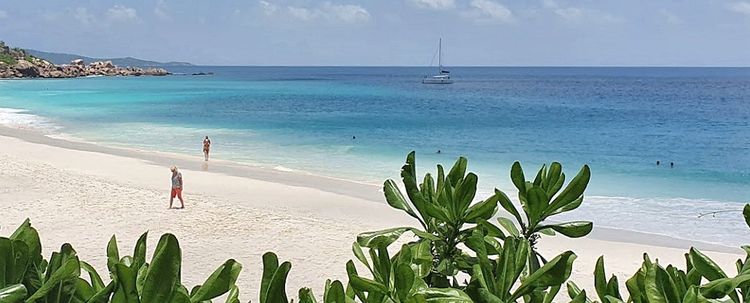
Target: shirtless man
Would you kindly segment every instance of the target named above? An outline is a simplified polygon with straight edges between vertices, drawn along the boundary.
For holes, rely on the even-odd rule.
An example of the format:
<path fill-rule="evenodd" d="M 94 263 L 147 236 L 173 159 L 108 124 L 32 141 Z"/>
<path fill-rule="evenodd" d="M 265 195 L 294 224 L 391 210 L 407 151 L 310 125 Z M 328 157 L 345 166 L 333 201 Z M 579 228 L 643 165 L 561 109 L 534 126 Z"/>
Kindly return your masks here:
<path fill-rule="evenodd" d="M 211 142 L 208 136 L 207 135 L 203 141 L 203 150 L 205 161 L 208 161 L 210 149 Z"/>

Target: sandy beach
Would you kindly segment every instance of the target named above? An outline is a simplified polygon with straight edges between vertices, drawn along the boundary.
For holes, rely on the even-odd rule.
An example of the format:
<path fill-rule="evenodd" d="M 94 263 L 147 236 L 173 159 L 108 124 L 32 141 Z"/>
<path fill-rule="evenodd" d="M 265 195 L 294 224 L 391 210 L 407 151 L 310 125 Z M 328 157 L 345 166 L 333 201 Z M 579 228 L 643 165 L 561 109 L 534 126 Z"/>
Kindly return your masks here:
<path fill-rule="evenodd" d="M 345 262 L 351 258 L 351 244 L 357 233 L 391 227 L 414 224 L 410 217 L 385 205 L 379 186 L 311 175 L 247 166 L 227 161 L 212 160 L 205 164 L 200 155 L 189 156 L 106 147 L 88 143 L 51 138 L 31 131 L 0 128 L 0 203 L 4 215 L 0 227 L 0 234 L 7 236 L 27 217 L 41 233 L 45 258 L 65 242 L 70 242 L 82 258 L 104 272 L 106 267 L 105 248 L 110 236 L 117 235 L 121 251 L 130 253 L 138 236 L 149 230 L 149 249 L 153 249 L 160 234 L 168 232 L 176 234 L 183 250 L 183 283 L 190 286 L 198 284 L 226 259 L 235 258 L 245 266 L 238 282 L 244 301 L 257 299 L 261 272 L 261 254 L 272 250 L 293 264 L 286 291 L 294 297 L 301 286 L 311 287 L 320 296 L 326 278 L 345 280 Z M 679 241 L 665 237 L 595 227 L 594 233 L 585 239 L 545 238 L 539 246 L 543 254 L 550 256 L 569 248 L 578 254 L 572 279 L 585 288 L 592 289 L 592 273 L 596 257 L 605 254 L 607 274 L 616 274 L 623 280 L 636 271 L 645 251 L 662 263 L 674 263 L 684 266 L 684 254 L 690 245 L 697 246 L 726 269 L 733 272 L 733 262 L 741 256 L 741 250 L 703 243 Z M 169 168 L 173 164 L 180 167 L 185 181 L 186 210 L 168 210 Z"/>

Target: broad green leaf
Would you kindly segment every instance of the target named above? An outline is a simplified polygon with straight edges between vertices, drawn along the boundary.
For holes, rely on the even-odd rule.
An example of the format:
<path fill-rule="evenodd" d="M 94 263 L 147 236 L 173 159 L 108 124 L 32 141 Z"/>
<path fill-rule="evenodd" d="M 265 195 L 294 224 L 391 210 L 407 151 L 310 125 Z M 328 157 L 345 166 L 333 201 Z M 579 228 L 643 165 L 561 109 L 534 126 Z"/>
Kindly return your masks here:
<path fill-rule="evenodd" d="M 119 252 L 115 235 L 113 235 L 108 243 L 107 248 L 107 266 L 110 272 L 111 273 L 115 272 L 115 264 L 119 263 L 120 259 Z"/>
<path fill-rule="evenodd" d="M 144 283 L 141 299 L 141 303 L 160 303 L 169 302 L 180 280 L 181 256 L 181 252 L 178 241 L 174 235 L 170 234 L 164 234 L 160 239 L 155 250 L 152 261 L 149 266 Z"/>
<path fill-rule="evenodd" d="M 690 256 L 690 260 L 695 269 L 704 277 L 710 281 L 722 278 L 726 278 L 728 276 L 726 274 L 715 262 L 695 248 L 691 248 L 689 252 Z"/>
<path fill-rule="evenodd" d="M 75 279 L 80 276 L 80 262 L 76 256 L 68 259 L 58 268 L 57 268 L 37 291 L 26 299 L 26 302 L 34 302 L 44 297 L 49 292 L 59 286 L 60 283 L 71 282 Z"/>
<path fill-rule="evenodd" d="M 261 282 L 260 298 L 260 302 L 263 303 L 269 302 L 267 299 L 268 292 L 270 288 L 273 277 L 279 267 L 278 259 L 276 255 L 271 252 L 267 252 L 262 256 L 263 264 L 263 270 Z"/>
<path fill-rule="evenodd" d="M 324 303 L 342 303 L 346 302 L 346 298 L 345 291 L 343 285 L 340 281 L 336 280 L 331 283 L 327 290 L 326 294 L 324 298 Z"/>
<path fill-rule="evenodd" d="M 468 223 L 477 223 L 479 219 L 486 220 L 490 219 L 497 211 L 497 206 L 498 198 L 495 194 L 493 196 L 483 201 L 477 203 L 469 207 L 464 216 L 464 221 Z"/>
<path fill-rule="evenodd" d="M 566 236 L 573 238 L 577 238 L 582 237 L 588 235 L 592 231 L 593 227 L 593 223 L 588 221 L 576 221 L 572 222 L 568 222 L 556 224 L 549 225 L 543 227 L 549 227 L 558 232 Z"/>
<path fill-rule="evenodd" d="M 14 284 L 0 289 L 0 303 L 18 303 L 23 302 L 27 295 L 27 291 L 26 287 L 22 284 Z"/>
<path fill-rule="evenodd" d="M 311 289 L 309 288 L 302 288 L 298 290 L 299 303 L 317 303 L 317 301 Z"/>
<path fill-rule="evenodd" d="M 526 197 L 527 201 L 526 203 L 528 210 L 527 216 L 528 216 L 530 226 L 533 226 L 544 219 L 543 215 L 545 210 L 548 206 L 549 198 L 544 190 L 540 187 L 533 187 L 528 190 Z"/>
<path fill-rule="evenodd" d="M 750 204 L 746 204 L 743 209 L 743 216 L 748 227 L 750 227 Z"/>
<path fill-rule="evenodd" d="M 131 267 L 135 269 L 136 271 L 141 268 L 146 261 L 146 248 L 147 238 L 148 232 L 144 232 L 139 238 L 136 243 L 134 250 L 133 259 Z"/>
<path fill-rule="evenodd" d="M 423 296 L 426 302 L 441 303 L 447 303 L 451 302 L 460 303 L 469 303 L 473 302 L 470 297 L 460 290 L 452 288 L 426 288 L 418 292 L 419 295 Z"/>
<path fill-rule="evenodd" d="M 594 284 L 596 292 L 600 300 L 604 301 L 604 298 L 607 294 L 607 288 L 606 273 L 604 267 L 604 256 L 600 256 L 597 260 L 595 267 L 594 274 Z"/>
<path fill-rule="evenodd" d="M 80 265 L 81 269 L 85 271 L 89 274 L 90 279 L 93 289 L 98 292 L 99 291 L 104 288 L 105 288 L 105 286 L 100 276 L 96 270 L 89 264 L 83 261 L 82 260 Z"/>
<path fill-rule="evenodd" d="M 412 209 L 399 189 L 394 181 L 389 179 L 384 184 L 383 189 L 386 200 L 389 205 L 393 207 L 404 211 L 411 216 L 415 218 L 420 219 Z"/>
<path fill-rule="evenodd" d="M 194 302 L 198 302 L 213 299 L 229 291 L 234 286 L 242 268 L 242 265 L 233 259 L 230 259 L 214 271 L 193 295 L 191 295 L 190 300 Z"/>
<path fill-rule="evenodd" d="M 512 235 L 517 237 L 521 235 L 519 231 L 515 225 L 510 219 L 503 217 L 498 217 L 498 222 L 506 231 Z"/>
<path fill-rule="evenodd" d="M 397 296 L 403 303 L 407 298 L 414 283 L 415 277 L 414 271 L 412 269 L 408 264 L 402 263 L 396 266 L 396 271 L 394 277 L 394 284 Z"/>
<path fill-rule="evenodd" d="M 590 178 L 590 170 L 588 165 L 584 165 L 577 175 L 573 178 L 566 188 L 554 199 L 546 211 L 547 214 L 553 213 L 560 208 L 574 201 L 582 195 L 586 188 L 589 182 Z"/>
<path fill-rule="evenodd" d="M 563 284 L 567 280 L 571 273 L 572 269 L 572 262 L 576 259 L 576 255 L 571 251 L 566 251 L 553 259 L 527 277 L 511 296 L 511 299 L 514 300 L 529 293 L 537 288 L 544 288 Z"/>
<path fill-rule="evenodd" d="M 518 222 L 522 222 L 522 218 L 520 214 L 515 206 L 508 197 L 505 193 L 497 189 L 495 189 L 495 194 L 497 197 L 498 201 L 502 207 L 512 215 Z"/>
<path fill-rule="evenodd" d="M 513 184 L 515 185 L 519 192 L 520 195 L 521 193 L 525 195 L 526 191 L 526 182 L 522 168 L 520 162 L 516 161 L 517 162 L 514 162 L 511 168 L 511 179 Z"/>

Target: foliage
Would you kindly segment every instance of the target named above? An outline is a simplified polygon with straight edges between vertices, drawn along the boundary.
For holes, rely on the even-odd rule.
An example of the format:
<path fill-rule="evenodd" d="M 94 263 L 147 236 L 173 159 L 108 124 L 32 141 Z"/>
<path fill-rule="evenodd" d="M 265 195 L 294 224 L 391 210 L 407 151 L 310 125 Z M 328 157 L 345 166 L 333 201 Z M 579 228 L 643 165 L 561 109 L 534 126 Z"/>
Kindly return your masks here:
<path fill-rule="evenodd" d="M 576 255 L 571 251 L 566 251 L 548 260 L 535 251 L 541 235 L 561 234 L 572 238 L 583 237 L 592 230 L 592 223 L 583 221 L 548 223 L 548 218 L 580 207 L 591 173 L 585 165 L 565 187 L 565 176 L 559 163 L 542 166 L 533 181 L 527 181 L 519 162 L 513 164 L 510 177 L 518 191 L 519 209 L 502 191 L 496 190 L 491 197 L 475 202 L 478 177 L 467 171 L 467 159 L 459 158 L 447 174 L 439 164 L 435 179 L 428 173 L 418 184 L 414 152 L 407 156 L 401 174 L 405 195 L 393 180 L 386 181 L 383 188 L 387 204 L 414 218 L 420 228 L 400 227 L 360 234 L 352 245 L 352 251 L 359 267 L 351 260 L 346 263 L 347 281 L 325 280 L 322 303 L 339 303 L 504 302 L 548 303 L 561 300 L 558 294 L 566 283 L 568 296 L 574 303 L 607 303 L 624 302 L 645 303 L 750 302 L 750 246 L 743 247 L 748 256 L 736 262 L 737 274 L 731 277 L 710 258 L 693 248 L 685 256 L 686 264 L 684 270 L 672 265 L 664 267 L 646 255 L 639 270 L 621 286 L 617 276 L 607 277 L 603 257 L 597 261 L 594 273 L 594 291 L 589 294 L 569 280 Z M 92 265 L 80 260 L 71 245 L 65 244 L 47 260 L 43 258 L 38 234 L 27 219 L 10 237 L 0 239 L 0 303 L 84 303 L 204 303 L 226 294 L 226 303 L 239 303 L 239 290 L 235 283 L 243 266 L 231 259 L 219 266 L 203 283 L 188 290 L 181 282 L 181 249 L 175 236 L 167 233 L 161 237 L 149 263 L 146 258 L 147 232 L 138 239 L 132 255 L 121 256 L 114 235 L 106 247 L 107 267 L 111 280 L 106 284 Z M 275 253 L 264 253 L 259 298 L 260 303 L 287 303 L 286 282 L 292 267 L 290 262 L 280 262 Z M 298 290 L 298 303 L 317 303 L 319 298 L 308 287 Z M 750 204 L 742 211 L 750 227 Z M 498 204 L 507 213 L 497 216 Z M 404 234 L 415 235 L 407 239 Z"/>
<path fill-rule="evenodd" d="M 711 259 L 697 249 L 692 248 L 685 255 L 686 265 L 684 270 L 679 269 L 675 266 L 669 265 L 665 268 L 660 265 L 658 261 L 652 262 L 647 254 L 644 254 L 644 260 L 640 268 L 625 284 L 629 296 L 626 300 L 619 292 L 620 288 L 617 277 L 613 275 L 607 281 L 604 265 L 604 257 L 600 257 L 597 261 L 594 273 L 594 281 L 595 291 L 600 302 L 609 303 L 621 302 L 650 303 L 660 302 L 675 303 L 714 302 L 720 299 L 738 303 L 745 302 L 750 302 L 750 246 L 742 246 L 747 255 L 744 260 L 740 259 L 736 261 L 737 276 L 731 277 Z M 568 282 L 568 293 L 573 302 L 593 302 L 574 282 Z M 746 222 L 750 227 L 750 203 L 744 207 L 743 214 Z"/>
<path fill-rule="evenodd" d="M 8 65 L 14 65 L 17 63 L 17 59 L 13 56 L 9 54 L 4 53 L 0 53 L 0 62 L 4 63 Z"/>
<path fill-rule="evenodd" d="M 101 277 L 91 265 L 79 259 L 70 244 L 63 244 L 60 251 L 53 253 L 48 261 L 43 259 L 41 253 L 41 243 L 37 232 L 27 219 L 9 238 L 0 238 L 0 303 L 24 302 L 29 303 L 41 302 L 50 303 L 64 302 L 117 303 L 211 302 L 210 300 L 229 292 L 227 303 L 238 303 L 235 283 L 242 266 L 234 260 L 228 260 L 221 266 L 201 285 L 194 287 L 190 293 L 180 282 L 181 262 L 181 251 L 175 235 L 166 234 L 161 237 L 150 263 L 146 263 L 146 244 L 147 234 L 143 234 L 137 242 L 133 256 L 120 257 L 114 235 L 107 246 L 107 265 L 112 281 L 105 285 Z M 82 271 L 88 274 L 88 280 L 81 277 Z"/>

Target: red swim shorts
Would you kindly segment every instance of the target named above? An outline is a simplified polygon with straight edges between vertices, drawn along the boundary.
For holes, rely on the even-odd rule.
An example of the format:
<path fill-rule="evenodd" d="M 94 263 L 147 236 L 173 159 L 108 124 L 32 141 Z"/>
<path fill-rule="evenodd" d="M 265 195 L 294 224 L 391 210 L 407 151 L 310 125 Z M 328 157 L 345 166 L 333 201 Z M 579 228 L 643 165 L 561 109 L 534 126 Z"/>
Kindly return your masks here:
<path fill-rule="evenodd" d="M 171 196 L 172 198 L 177 197 L 175 196 L 181 197 L 182 188 L 172 188 L 171 191 Z"/>

